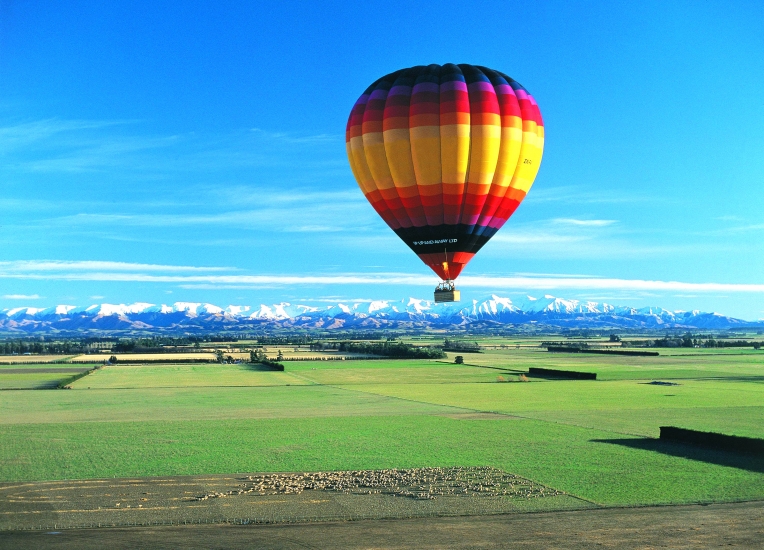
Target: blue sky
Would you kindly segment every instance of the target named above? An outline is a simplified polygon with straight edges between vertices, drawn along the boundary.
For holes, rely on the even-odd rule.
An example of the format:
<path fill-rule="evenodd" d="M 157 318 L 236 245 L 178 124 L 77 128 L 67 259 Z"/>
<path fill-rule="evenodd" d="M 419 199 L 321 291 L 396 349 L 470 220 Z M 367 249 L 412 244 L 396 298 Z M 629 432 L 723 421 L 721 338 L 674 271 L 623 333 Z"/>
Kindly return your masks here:
<path fill-rule="evenodd" d="M 331 2 L 0 2 L 0 307 L 96 303 L 206 301 L 221 305 L 316 300 L 428 297 L 437 279 L 372 211 L 355 184 L 345 156 L 343 128 L 356 97 L 379 76 L 411 65 L 448 62 L 482 64 L 506 72 L 530 90 L 542 109 L 547 135 L 544 159 L 533 189 L 514 217 L 465 269 L 459 283 L 467 300 L 495 293 L 512 296 L 551 294 L 627 305 L 712 310 L 749 319 L 764 318 L 764 8 L 761 2 Z"/>

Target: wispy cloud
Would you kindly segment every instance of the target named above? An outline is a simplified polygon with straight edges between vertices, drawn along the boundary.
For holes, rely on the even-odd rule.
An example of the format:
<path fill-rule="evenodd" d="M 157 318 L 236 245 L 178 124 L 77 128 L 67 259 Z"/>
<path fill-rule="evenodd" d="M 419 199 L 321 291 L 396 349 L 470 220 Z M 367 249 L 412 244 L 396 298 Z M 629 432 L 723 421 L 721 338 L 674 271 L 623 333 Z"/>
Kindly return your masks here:
<path fill-rule="evenodd" d="M 518 277 L 532 277 L 571 278 L 580 278 L 584 279 L 595 278 L 600 278 L 596 276 L 588 274 L 579 274 L 557 273 L 545 273 L 523 272 L 517 272 L 512 275 Z"/>
<path fill-rule="evenodd" d="M 758 223 L 753 224 L 739 225 L 718 230 L 714 231 L 707 232 L 706 234 L 713 235 L 726 235 L 743 234 L 751 232 L 759 232 L 764 231 L 764 224 Z"/>
<path fill-rule="evenodd" d="M 552 221 L 557 224 L 568 225 L 580 226 L 587 227 L 603 227 L 611 225 L 617 223 L 617 220 L 595 219 L 584 219 L 562 218 L 557 218 Z"/>
<path fill-rule="evenodd" d="M 658 199 L 654 196 L 637 193 L 629 193 L 612 189 L 593 189 L 579 185 L 544 187 L 536 186 L 529 194 L 525 202 L 532 203 L 561 202 L 572 204 L 612 204 L 642 202 L 653 202 Z M 660 199 L 665 202 L 665 196 Z"/>
<path fill-rule="evenodd" d="M 118 168 L 125 172 L 152 172 L 155 177 L 168 173 L 206 172 L 258 166 L 293 166 L 300 163 L 314 167 L 339 165 L 343 158 L 343 148 L 334 146 L 342 140 L 340 135 L 321 134 L 313 135 L 267 131 L 262 129 L 243 129 L 225 134 L 205 134 L 194 132 L 164 135 L 142 133 L 139 121 L 115 121 L 47 119 L 0 125 L 0 150 L 6 154 L 3 170 L 8 171 L 68 173 L 103 172 Z M 336 156 L 322 155 L 309 159 L 304 154 L 306 148 L 320 149 L 328 147 L 340 151 Z"/>
<path fill-rule="evenodd" d="M 252 290 L 275 289 L 280 289 L 285 286 L 281 284 L 221 284 L 199 283 L 193 284 L 180 284 L 178 287 L 185 290 Z"/>
<path fill-rule="evenodd" d="M 84 271 L 94 272 L 107 271 L 145 271 L 154 272 L 158 271 L 165 272 L 215 271 L 236 271 L 233 267 L 169 265 L 122 262 L 89 260 L 83 261 L 49 260 L 17 260 L 15 261 L 0 261 L 0 272 L 9 273 L 29 274 L 39 272 Z"/>
<path fill-rule="evenodd" d="M 572 259 L 617 259 L 632 258 L 636 255 L 655 257 L 661 256 L 694 253 L 701 249 L 706 253 L 719 247 L 714 243 L 687 242 L 680 239 L 670 240 L 663 239 L 656 243 L 655 235 L 637 234 L 621 226 L 617 219 L 592 219 L 561 217 L 518 224 L 509 224 L 493 237 L 480 253 L 484 256 L 517 256 L 541 258 Z"/>
<path fill-rule="evenodd" d="M 65 268 L 66 262 L 26 262 L 29 267 L 24 269 L 16 262 L 0 262 L 0 279 L 120 282 L 153 283 L 167 283 L 192 288 L 216 288 L 283 287 L 307 285 L 317 286 L 328 285 L 388 285 L 433 286 L 438 281 L 435 276 L 414 275 L 402 273 L 349 273 L 312 275 L 215 273 L 233 269 L 220 267 L 166 266 L 147 264 L 123 264 L 125 268 L 119 269 L 119 262 L 71 262 L 71 267 Z M 557 289 L 689 293 L 764 293 L 764 284 L 748 283 L 692 282 L 572 276 L 547 276 L 541 277 L 519 276 L 508 277 L 492 276 L 464 276 L 459 279 L 459 286 L 467 288 L 531 290 L 552 290 Z M 212 271 L 213 273 L 200 273 L 200 271 Z"/>
<path fill-rule="evenodd" d="M 88 120 L 63 120 L 55 118 L 21 122 L 0 126 L 0 149 L 7 153 L 17 148 L 26 148 L 32 144 L 49 141 L 53 137 L 71 134 L 77 132 L 107 128 L 131 123 L 131 121 L 114 120 L 110 121 Z M 67 139 L 64 143 L 70 143 Z"/>
<path fill-rule="evenodd" d="M 343 142 L 346 137 L 342 134 L 329 134 L 301 135 L 292 133 L 280 132 L 274 132 L 259 128 L 253 128 L 249 130 L 255 135 L 259 135 L 268 140 L 275 140 L 295 144 L 338 142 Z"/>
<path fill-rule="evenodd" d="M 79 212 L 53 216 L 26 216 L 18 221 L 14 227 L 27 227 L 31 230 L 42 227 L 62 228 L 68 232 L 85 230 L 89 234 L 96 234 L 103 229 L 118 233 L 125 239 L 134 239 L 138 236 L 121 230 L 125 228 L 146 227 L 166 227 L 211 226 L 267 229 L 276 232 L 336 232 L 348 228 L 358 231 L 364 228 L 381 224 L 363 195 L 353 188 L 352 192 L 345 190 L 316 192 L 298 188 L 287 191 L 250 187 L 245 190 L 240 187 L 236 192 L 226 191 L 221 197 L 213 193 L 207 204 L 195 203 L 184 205 L 181 199 L 170 212 L 167 207 L 157 211 L 136 205 L 112 206 L 107 209 L 102 205 L 78 205 Z"/>
<path fill-rule="evenodd" d="M 37 300 L 42 298 L 40 295 L 36 294 L 29 295 L 21 294 L 6 294 L 1 297 L 9 300 Z"/>
<path fill-rule="evenodd" d="M 583 278 L 549 277 L 540 278 L 518 277 L 486 277 L 464 276 L 458 280 L 463 287 L 515 289 L 572 289 L 591 290 L 595 289 L 608 290 L 650 291 L 675 292 L 693 292 L 706 293 L 711 292 L 764 293 L 764 284 L 718 283 L 714 282 L 698 283 L 675 281 L 628 279 L 600 278 L 587 279 Z"/>
<path fill-rule="evenodd" d="M 499 243 L 505 243 L 515 245 L 553 245 L 577 243 L 592 239 L 589 235 L 573 234 L 565 234 L 553 233 L 546 231 L 511 231 L 513 232 L 499 233 L 492 238 L 490 242 Z"/>
<path fill-rule="evenodd" d="M 350 226 L 357 230 L 372 223 L 367 213 L 356 208 L 363 205 L 357 200 L 354 204 L 338 203 L 307 203 L 302 205 L 282 208 L 265 208 L 214 213 L 206 213 L 200 209 L 192 212 L 173 214 L 145 214 L 141 213 L 121 214 L 83 213 L 42 220 L 47 223 L 66 227 L 107 225 L 112 228 L 116 226 L 147 227 L 173 227 L 211 225 L 230 227 L 255 228 L 265 227 L 275 232 L 283 231 L 290 232 L 334 232 Z M 326 220 L 333 220 L 334 224 L 327 224 Z"/>

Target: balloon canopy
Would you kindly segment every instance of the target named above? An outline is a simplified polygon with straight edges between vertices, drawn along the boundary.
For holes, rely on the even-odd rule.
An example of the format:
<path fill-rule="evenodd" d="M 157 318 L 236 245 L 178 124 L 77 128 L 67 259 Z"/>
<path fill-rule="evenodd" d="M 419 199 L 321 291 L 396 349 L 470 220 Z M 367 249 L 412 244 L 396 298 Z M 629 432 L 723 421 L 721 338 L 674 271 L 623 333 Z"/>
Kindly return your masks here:
<path fill-rule="evenodd" d="M 543 123 L 537 104 L 522 86 L 505 74 L 481 66 L 446 64 L 414 67 L 397 71 L 378 79 L 362 94 L 351 111 L 346 130 L 347 153 L 353 173 L 362 191 L 375 210 L 399 237 L 443 280 L 453 280 L 484 244 L 502 227 L 525 197 L 536 176 L 542 156 L 544 139 Z"/>

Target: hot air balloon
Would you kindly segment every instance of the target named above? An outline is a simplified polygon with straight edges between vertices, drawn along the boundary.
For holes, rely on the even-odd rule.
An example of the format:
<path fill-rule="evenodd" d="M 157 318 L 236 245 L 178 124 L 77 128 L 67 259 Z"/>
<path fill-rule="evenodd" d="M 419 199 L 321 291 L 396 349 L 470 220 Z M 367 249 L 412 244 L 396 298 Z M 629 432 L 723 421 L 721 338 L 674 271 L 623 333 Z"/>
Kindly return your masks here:
<path fill-rule="evenodd" d="M 432 65 L 403 69 L 382 77 L 368 87 L 353 106 L 346 129 L 346 148 L 352 171 L 362 191 L 376 211 L 390 227 L 442 280 L 435 291 L 435 302 L 458 301 L 460 296 L 454 282 L 465 266 L 511 216 L 525 197 L 537 174 L 542 157 L 544 138 L 543 122 L 536 102 L 521 85 L 503 73 L 480 66 L 464 64 Z"/>

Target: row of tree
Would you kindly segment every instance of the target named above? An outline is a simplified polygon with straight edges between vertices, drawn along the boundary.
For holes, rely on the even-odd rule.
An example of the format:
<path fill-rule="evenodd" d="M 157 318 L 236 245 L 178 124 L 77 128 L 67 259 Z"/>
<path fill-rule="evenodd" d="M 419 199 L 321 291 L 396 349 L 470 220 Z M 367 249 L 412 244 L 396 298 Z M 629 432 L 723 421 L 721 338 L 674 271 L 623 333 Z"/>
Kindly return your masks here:
<path fill-rule="evenodd" d="M 705 337 L 699 335 L 695 335 L 688 333 L 680 337 L 666 337 L 652 341 L 652 347 L 660 347 L 664 348 L 671 347 L 698 348 L 733 348 L 752 347 L 755 349 L 761 349 L 762 342 L 743 340 L 727 340 L 715 339 L 712 334 Z"/>
<path fill-rule="evenodd" d="M 0 342 L 0 355 L 8 355 L 29 353 L 36 354 L 77 354 L 84 353 L 87 349 L 87 344 L 83 342 L 72 340 L 68 340 L 52 342 L 20 340 L 6 340 Z"/>
<path fill-rule="evenodd" d="M 480 350 L 480 345 L 476 342 L 472 342 L 457 340 L 451 340 L 446 338 L 444 340 L 443 349 L 446 351 L 461 351 L 478 353 Z"/>
<path fill-rule="evenodd" d="M 278 355 L 275 361 L 270 360 L 261 349 L 256 349 L 251 351 L 250 352 L 250 363 L 258 363 L 270 368 L 271 370 L 280 371 L 284 371 L 285 369 L 283 364 L 278 361 L 283 361 L 283 354 L 279 349 Z"/>
<path fill-rule="evenodd" d="M 369 355 L 373 355 L 396 358 L 437 359 L 447 357 L 441 348 L 433 347 L 421 347 L 397 341 L 388 341 L 384 342 L 343 342 L 339 343 L 338 351 L 345 352 Z"/>

